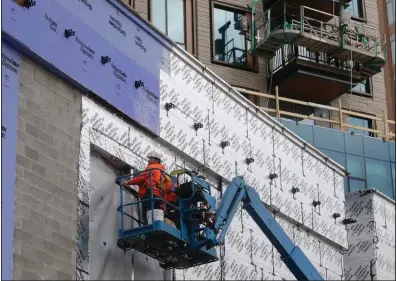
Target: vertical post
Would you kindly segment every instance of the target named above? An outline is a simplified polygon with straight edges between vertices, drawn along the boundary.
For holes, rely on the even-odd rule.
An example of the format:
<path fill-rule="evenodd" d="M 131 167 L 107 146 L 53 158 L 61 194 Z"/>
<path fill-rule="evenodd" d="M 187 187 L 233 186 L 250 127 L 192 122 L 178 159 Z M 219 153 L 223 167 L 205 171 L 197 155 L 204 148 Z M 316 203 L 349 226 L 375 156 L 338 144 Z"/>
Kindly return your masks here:
<path fill-rule="evenodd" d="M 301 6 L 300 9 L 300 14 L 301 12 L 300 19 L 300 33 L 303 34 L 304 28 L 304 6 Z"/>
<path fill-rule="evenodd" d="M 275 90 L 276 102 L 276 116 L 279 120 L 280 117 L 279 104 L 279 97 L 278 86 L 275 86 Z"/>
<path fill-rule="evenodd" d="M 271 19 L 272 15 L 271 13 L 271 9 L 269 9 L 268 12 L 268 22 L 269 20 L 268 30 L 266 38 L 266 40 L 269 36 L 270 38 L 270 34 L 272 31 L 272 23 Z"/>
<path fill-rule="evenodd" d="M 342 103 L 341 99 L 339 99 L 339 103 L 338 107 L 339 111 L 338 109 L 339 116 L 340 130 L 343 131 L 344 131 L 343 122 L 343 116 L 342 107 Z"/>
<path fill-rule="evenodd" d="M 344 42 L 345 26 L 343 22 L 342 24 L 340 17 L 339 20 L 339 33 L 340 39 L 339 46 L 341 49 L 344 48 Z M 340 8 L 340 14 L 341 16 L 342 12 L 345 8 L 345 2 L 344 0 L 340 0 L 339 2 Z"/>
<path fill-rule="evenodd" d="M 389 136 L 389 131 L 388 133 L 389 129 L 388 131 L 389 127 L 388 129 L 387 116 L 385 109 L 383 112 L 384 129 L 384 131 L 385 139 L 388 140 Z"/>
<path fill-rule="evenodd" d="M 256 35 L 255 37 L 256 29 L 256 23 L 255 18 L 256 6 L 257 0 L 252 0 L 251 5 L 251 51 L 255 51 L 256 47 Z"/>
<path fill-rule="evenodd" d="M 285 5 L 287 5 L 284 1 L 284 31 L 285 33 L 285 28 L 287 24 L 287 6 Z"/>
<path fill-rule="evenodd" d="M 120 212 L 120 219 L 121 219 L 120 223 L 120 227 L 121 233 L 118 235 L 124 235 L 124 229 L 123 214 L 124 216 L 123 207 L 124 207 L 123 200 L 123 194 L 121 184 L 120 187 L 120 207 L 121 205 Z"/>

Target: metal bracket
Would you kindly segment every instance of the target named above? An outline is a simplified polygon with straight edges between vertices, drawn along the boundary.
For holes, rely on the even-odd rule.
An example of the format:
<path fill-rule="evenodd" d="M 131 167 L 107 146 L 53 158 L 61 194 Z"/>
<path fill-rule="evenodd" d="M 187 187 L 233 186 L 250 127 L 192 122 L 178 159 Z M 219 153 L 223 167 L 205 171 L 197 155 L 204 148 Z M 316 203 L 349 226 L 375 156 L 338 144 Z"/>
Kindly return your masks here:
<path fill-rule="evenodd" d="M 24 7 L 28 8 L 29 9 L 31 7 L 36 5 L 36 1 L 28 0 L 24 0 Z"/>
<path fill-rule="evenodd" d="M 230 142 L 228 141 L 222 141 L 220 145 L 222 149 L 222 153 L 224 153 L 224 148 L 230 145 Z"/>
<path fill-rule="evenodd" d="M 246 162 L 247 165 L 249 165 L 254 162 L 254 159 L 252 158 L 246 158 L 245 162 Z"/>
<path fill-rule="evenodd" d="M 351 218 L 345 219 L 341 222 L 346 225 L 349 224 L 356 223 L 357 221 L 357 220 Z"/>
<path fill-rule="evenodd" d="M 166 103 L 165 106 L 165 108 L 167 112 L 167 114 L 169 110 L 175 108 L 175 105 L 172 103 Z"/>
<path fill-rule="evenodd" d="M 338 213 L 334 213 L 333 216 L 334 219 L 336 219 L 340 217 L 341 215 Z"/>
<path fill-rule="evenodd" d="M 313 203 L 312 203 L 314 207 L 319 206 L 317 205 L 321 205 L 321 202 L 319 201 L 314 200 Z"/>
<path fill-rule="evenodd" d="M 293 194 L 295 194 L 300 191 L 300 189 L 296 187 L 292 187 L 291 191 L 292 191 Z"/>
<path fill-rule="evenodd" d="M 71 29 L 65 29 L 65 33 L 64 34 L 66 38 L 68 38 L 75 35 L 75 31 L 74 31 Z"/>
<path fill-rule="evenodd" d="M 203 128 L 203 124 L 198 122 L 196 123 L 194 123 L 194 128 L 197 133 L 197 130 Z"/>
<path fill-rule="evenodd" d="M 136 81 L 135 82 L 135 88 L 137 89 L 141 87 L 144 87 L 144 82 L 140 80 Z"/>
<path fill-rule="evenodd" d="M 105 64 L 111 62 L 111 58 L 107 56 L 102 56 L 101 59 L 102 64 Z"/>

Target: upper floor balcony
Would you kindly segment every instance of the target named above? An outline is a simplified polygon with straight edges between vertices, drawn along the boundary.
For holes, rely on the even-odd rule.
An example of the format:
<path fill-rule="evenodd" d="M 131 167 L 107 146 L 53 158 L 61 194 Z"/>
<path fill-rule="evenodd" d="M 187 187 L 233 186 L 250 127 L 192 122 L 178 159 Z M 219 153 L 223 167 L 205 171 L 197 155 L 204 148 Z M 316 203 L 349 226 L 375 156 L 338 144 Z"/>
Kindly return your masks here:
<path fill-rule="evenodd" d="M 335 16 L 340 16 L 340 11 L 341 7 L 340 2 L 342 1 L 334 0 L 282 0 L 284 1 L 276 0 L 262 0 L 262 6 L 264 11 L 272 9 L 273 15 L 281 15 L 284 11 L 284 3 L 290 7 L 297 7 L 304 6 L 312 8 L 314 10 L 322 11 L 325 13 L 314 13 L 308 10 L 306 15 L 314 19 L 326 22 L 330 20 Z M 355 6 L 351 0 L 347 0 L 342 4 L 349 9 L 350 5 Z M 254 0 L 253 3 L 254 4 L 259 0 Z"/>
<path fill-rule="evenodd" d="M 251 51 L 255 54 L 269 59 L 269 79 L 273 85 L 279 85 L 280 95 L 292 97 L 322 103 L 328 103 L 347 91 L 358 83 L 380 72 L 385 63 L 379 30 L 355 21 L 341 22 L 339 18 L 334 16 L 327 22 L 320 21 L 307 14 L 324 14 L 324 12 L 303 6 L 297 7 L 290 7 L 284 2 L 283 7 L 283 13 L 273 16 L 273 8 L 266 11 L 262 18 L 256 14 L 252 25 L 251 34 Z M 319 88 L 323 94 L 318 95 Z"/>

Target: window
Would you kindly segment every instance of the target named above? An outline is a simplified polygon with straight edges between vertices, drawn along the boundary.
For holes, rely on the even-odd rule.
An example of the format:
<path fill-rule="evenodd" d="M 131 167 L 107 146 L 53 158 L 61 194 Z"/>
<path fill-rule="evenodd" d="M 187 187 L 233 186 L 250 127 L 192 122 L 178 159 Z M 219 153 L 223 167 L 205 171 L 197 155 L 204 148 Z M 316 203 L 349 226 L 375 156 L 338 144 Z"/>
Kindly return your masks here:
<path fill-rule="evenodd" d="M 365 180 L 357 179 L 355 179 L 349 178 L 349 192 L 353 192 L 355 191 L 362 190 L 366 189 L 366 184 Z"/>
<path fill-rule="evenodd" d="M 386 0 L 386 8 L 387 12 L 388 24 L 389 26 L 395 23 L 395 0 Z"/>
<path fill-rule="evenodd" d="M 390 37 L 390 44 L 392 59 L 393 64 L 395 64 L 395 50 L 396 52 L 395 47 L 396 49 L 395 44 L 395 34 L 392 34 Z"/>
<path fill-rule="evenodd" d="M 193 13 L 194 11 L 193 0 L 150 0 L 150 21 L 161 31 L 171 39 L 191 53 L 194 54 L 194 44 L 193 33 L 194 18 Z"/>
<path fill-rule="evenodd" d="M 353 18 L 358 18 L 363 19 L 364 17 L 363 0 L 353 0 L 347 5 L 349 6 L 345 9 L 350 12 Z"/>
<path fill-rule="evenodd" d="M 241 22 L 246 15 L 248 19 L 250 19 L 248 11 L 240 10 L 230 7 L 223 6 L 213 3 L 213 12 L 212 16 L 213 28 L 212 38 L 213 42 L 213 61 L 245 69 L 254 70 L 254 61 L 253 56 L 248 55 L 248 41 Z"/>
<path fill-rule="evenodd" d="M 364 118 L 353 116 L 349 116 L 348 120 L 348 124 L 359 127 L 368 128 L 372 128 L 372 120 Z M 372 136 L 372 134 L 370 132 L 357 129 L 353 128 L 348 128 L 349 133 L 350 132 L 354 132 L 355 134 L 367 136 Z"/>
<path fill-rule="evenodd" d="M 368 158 L 366 158 L 366 170 L 367 176 L 368 188 L 372 188 L 376 189 L 380 191 L 391 198 L 394 198 L 394 194 L 392 184 L 392 177 L 391 173 L 390 162 Z"/>
<path fill-rule="evenodd" d="M 354 92 L 360 94 L 371 94 L 371 88 L 370 79 L 367 79 L 363 81 L 358 83 L 357 85 L 352 88 L 352 92 Z"/>
<path fill-rule="evenodd" d="M 349 172 L 351 177 L 359 178 L 363 179 L 366 177 L 365 172 L 365 168 L 364 159 L 363 157 L 354 155 L 346 154 L 347 166 L 347 171 Z"/>

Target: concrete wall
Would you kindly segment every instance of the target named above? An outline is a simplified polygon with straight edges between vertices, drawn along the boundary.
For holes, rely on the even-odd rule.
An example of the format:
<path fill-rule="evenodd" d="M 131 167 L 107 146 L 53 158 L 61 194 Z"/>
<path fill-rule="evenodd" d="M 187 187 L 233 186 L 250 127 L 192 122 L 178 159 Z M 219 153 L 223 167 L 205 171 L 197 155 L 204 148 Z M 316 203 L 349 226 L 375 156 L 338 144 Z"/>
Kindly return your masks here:
<path fill-rule="evenodd" d="M 19 96 L 17 163 L 17 171 L 15 201 L 14 260 L 13 279 L 75 279 L 76 265 L 77 202 L 77 178 L 81 120 L 81 93 L 26 57 L 22 57 Z"/>

